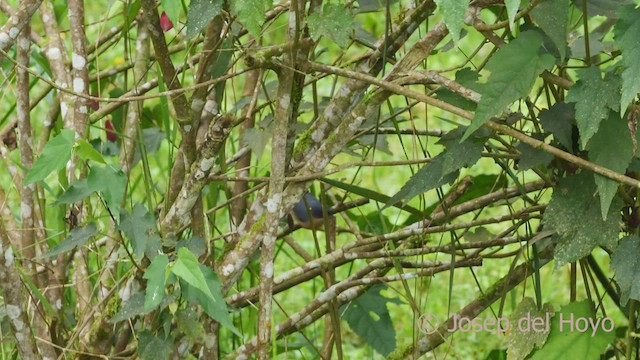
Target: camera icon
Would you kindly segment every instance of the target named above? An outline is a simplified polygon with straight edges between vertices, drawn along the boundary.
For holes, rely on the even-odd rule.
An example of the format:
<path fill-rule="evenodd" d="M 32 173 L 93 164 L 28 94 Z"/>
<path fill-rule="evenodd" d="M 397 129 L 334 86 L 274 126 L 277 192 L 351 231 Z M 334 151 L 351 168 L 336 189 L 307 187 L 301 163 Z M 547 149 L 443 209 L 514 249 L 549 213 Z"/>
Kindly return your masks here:
<path fill-rule="evenodd" d="M 426 335 L 435 334 L 440 323 L 439 318 L 433 314 L 429 313 L 423 313 L 418 319 L 417 326 L 420 332 Z"/>

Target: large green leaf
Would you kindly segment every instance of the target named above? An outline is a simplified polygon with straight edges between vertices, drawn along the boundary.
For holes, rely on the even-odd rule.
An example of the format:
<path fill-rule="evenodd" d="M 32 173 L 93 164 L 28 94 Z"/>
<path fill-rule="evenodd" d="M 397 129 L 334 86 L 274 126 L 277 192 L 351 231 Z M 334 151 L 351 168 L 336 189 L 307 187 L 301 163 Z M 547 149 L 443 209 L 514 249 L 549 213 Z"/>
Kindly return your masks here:
<path fill-rule="evenodd" d="M 553 106 L 548 109 L 543 109 L 538 115 L 538 117 L 543 126 L 546 131 L 551 132 L 556 140 L 572 153 L 578 149 L 574 149 L 572 136 L 573 120 L 575 117 L 574 105 L 561 102 L 556 102 Z"/>
<path fill-rule="evenodd" d="M 135 316 L 139 315 L 144 314 L 145 293 L 141 292 L 136 292 L 138 293 L 133 294 L 125 301 L 123 303 L 120 309 L 112 318 L 107 321 L 110 323 L 115 323 L 126 320 Z"/>
<path fill-rule="evenodd" d="M 74 228 L 65 239 L 55 246 L 51 248 L 42 255 L 42 257 L 48 257 L 57 255 L 61 253 L 69 251 L 75 248 L 83 245 L 92 237 L 97 233 L 97 228 L 95 223 L 92 222 L 83 227 Z"/>
<path fill-rule="evenodd" d="M 126 176 L 120 169 L 114 168 L 109 165 L 101 166 L 96 165 L 92 167 L 87 178 L 75 182 L 63 193 L 56 200 L 52 205 L 69 204 L 81 201 L 95 192 L 100 192 L 104 200 L 109 208 L 115 216 L 119 215 L 120 204 L 124 195 L 126 183 Z"/>
<path fill-rule="evenodd" d="M 471 124 L 462 139 L 465 139 L 485 122 L 492 117 L 497 115 L 513 102 L 528 95 L 535 82 L 537 76 L 547 69 L 551 68 L 555 62 L 554 57 L 548 54 L 540 54 L 540 50 L 543 40 L 541 35 L 534 31 L 525 31 L 517 38 L 500 48 L 487 64 L 486 68 L 491 73 L 486 83 L 480 87 L 481 98 Z"/>
<path fill-rule="evenodd" d="M 168 360 L 174 349 L 173 339 L 155 335 L 148 330 L 143 330 L 138 335 L 138 345 L 137 349 L 139 358 L 143 360 Z"/>
<path fill-rule="evenodd" d="M 510 29 L 514 29 L 515 18 L 519 9 L 520 4 L 522 0 L 505 0 L 504 2 L 507 10 L 508 19 L 509 21 L 509 25 Z"/>
<path fill-rule="evenodd" d="M 215 302 L 216 300 L 208 286 L 206 279 L 200 267 L 200 265 L 196 257 L 185 246 L 177 250 L 177 258 L 171 268 L 171 270 L 176 276 L 205 294 L 210 300 Z"/>
<path fill-rule="evenodd" d="M 192 38 L 196 36 L 208 25 L 211 20 L 221 12 L 223 1 L 219 0 L 191 0 L 189 7 L 189 12 L 187 18 L 187 38 Z"/>
<path fill-rule="evenodd" d="M 530 354 L 534 347 L 541 348 L 544 344 L 549 334 L 550 329 L 543 326 L 535 329 L 541 331 L 533 331 L 533 328 L 529 328 L 524 325 L 523 319 L 531 319 L 537 322 L 537 319 L 547 319 L 554 313 L 551 304 L 545 304 L 539 311 L 533 299 L 526 297 L 517 306 L 509 317 L 509 324 L 513 325 L 507 333 L 506 338 L 507 351 L 509 359 L 518 360 L 524 359 Z"/>
<path fill-rule="evenodd" d="M 622 94 L 620 100 L 620 108 L 624 110 L 635 98 L 640 89 L 640 9 L 636 9 L 634 4 L 620 8 L 619 13 L 619 17 L 614 27 L 615 43 L 622 53 L 622 62 L 624 66 L 624 70 L 622 74 Z"/>
<path fill-rule="evenodd" d="M 126 210 L 121 210 L 119 228 L 131 242 L 135 256 L 140 260 L 144 253 L 150 259 L 154 259 L 161 247 L 161 239 L 157 233 L 155 220 L 152 214 L 150 214 L 144 206 L 136 203 L 130 215 Z"/>
<path fill-rule="evenodd" d="M 597 132 L 602 120 L 608 117 L 609 110 L 619 111 L 620 85 L 620 79 L 612 73 L 607 73 L 605 79 L 602 79 L 600 70 L 594 67 L 577 70 L 579 80 L 572 87 L 569 91 L 566 100 L 575 103 L 576 117 L 577 126 L 580 132 L 580 140 L 584 149 L 591 137 Z"/>
<path fill-rule="evenodd" d="M 221 283 L 216 273 L 211 269 L 201 264 L 200 269 L 206 280 L 207 286 L 214 300 L 213 300 L 201 290 L 185 282 L 182 283 L 182 293 L 185 298 L 203 307 L 204 311 L 213 319 L 217 321 L 222 325 L 228 328 L 240 337 L 241 334 L 231 321 L 228 308 L 227 307 L 220 289 Z"/>
<path fill-rule="evenodd" d="M 530 13 L 530 14 L 533 19 L 554 43 L 560 54 L 561 61 L 564 61 L 566 55 L 568 23 L 569 19 L 569 2 L 565 0 L 544 0 L 537 5 Z"/>
<path fill-rule="evenodd" d="M 46 143 L 39 158 L 35 162 L 32 167 L 27 173 L 24 180 L 24 184 L 26 185 L 45 179 L 51 172 L 60 170 L 64 167 L 71 157 L 71 152 L 74 141 L 74 131 L 67 129 L 63 129 L 58 135 Z"/>
<path fill-rule="evenodd" d="M 633 146 L 631 133 L 628 127 L 627 122 L 621 119 L 618 114 L 610 111 L 609 116 L 606 120 L 602 122 L 597 133 L 592 138 L 588 147 L 590 160 L 597 164 L 619 173 L 624 174 L 633 157 Z M 617 191 L 619 184 L 615 181 L 598 174 L 594 174 L 596 183 L 600 197 L 602 216 L 605 221 L 611 203 Z"/>
<path fill-rule="evenodd" d="M 91 144 L 84 140 L 80 139 L 74 146 L 74 150 L 78 156 L 82 159 L 86 161 L 90 160 L 104 164 L 107 164 L 103 157 Z"/>
<path fill-rule="evenodd" d="M 473 101 L 457 93 L 456 93 L 445 87 L 440 87 L 436 92 L 438 99 L 453 105 L 469 111 L 475 111 L 477 104 Z M 477 82 L 479 75 L 477 72 L 467 68 L 462 68 L 455 73 L 455 81 L 462 86 L 475 91 L 479 90 L 480 86 Z"/>
<path fill-rule="evenodd" d="M 321 14 L 314 11 L 308 19 L 308 24 L 311 36 L 314 40 L 318 40 L 322 36 L 326 36 L 332 40 L 341 47 L 344 48 L 348 45 L 350 37 L 355 28 L 353 17 L 343 5 L 338 4 L 326 3 Z"/>
<path fill-rule="evenodd" d="M 459 128 L 450 132 L 441 139 L 439 143 L 445 145 L 446 149 L 435 157 L 425 166 L 413 175 L 401 189 L 386 203 L 385 208 L 403 200 L 409 200 L 418 195 L 434 188 L 444 185 L 453 181 L 457 178 L 458 172 L 461 168 L 470 166 L 476 163 L 480 157 L 483 148 L 484 138 L 474 136 L 470 139 L 466 139 L 462 143 L 458 143 L 459 135 L 465 128 Z"/>
<path fill-rule="evenodd" d="M 384 297 L 380 292 L 385 289 L 385 285 L 376 285 L 347 305 L 343 305 L 340 310 L 352 330 L 372 347 L 376 351 L 386 357 L 396 346 L 395 330 L 387 306 L 389 302 L 399 304 L 403 303 L 397 299 Z"/>
<path fill-rule="evenodd" d="M 613 341 L 615 338 L 615 332 L 611 331 L 604 331 L 603 328 L 608 329 L 610 325 L 613 329 L 613 320 L 607 320 L 605 325 L 603 325 L 603 318 L 594 318 L 591 312 L 591 306 L 587 300 L 571 303 L 561 308 L 551 320 L 551 331 L 544 346 L 530 357 L 530 360 L 536 360 L 540 359 L 549 360 L 564 360 L 568 357 L 576 359 L 600 359 L 600 356 Z M 595 329 L 588 326 L 585 330 L 585 324 L 589 325 L 589 320 L 598 325 Z"/>
<path fill-rule="evenodd" d="M 611 257 L 611 268 L 615 271 L 617 283 L 620 289 L 621 302 L 624 306 L 630 299 L 640 300 L 640 255 L 640 238 L 635 235 L 629 235 L 622 239 L 617 247 Z"/>
<path fill-rule="evenodd" d="M 611 267 L 616 273 L 616 280 L 620 289 L 620 301 L 623 305 L 627 303 L 629 299 L 640 300 L 640 257 L 637 255 L 640 254 L 640 238 L 635 235 L 629 235 L 622 239 L 611 257 Z"/>
<path fill-rule="evenodd" d="M 167 276 L 166 269 L 169 263 L 167 255 L 162 255 L 156 256 L 149 266 L 145 271 L 143 278 L 147 280 L 147 285 L 145 295 L 144 308 L 144 312 L 147 313 L 152 310 L 161 303 L 164 297 Z"/>
<path fill-rule="evenodd" d="M 272 7 L 272 1 L 268 0 L 235 0 L 231 2 L 232 8 L 240 21 L 252 36 L 259 39 L 262 24 L 266 18 L 266 11 Z"/>
<path fill-rule="evenodd" d="M 520 154 L 518 165 L 518 170 L 527 170 L 535 168 L 542 165 L 546 165 L 550 163 L 553 159 L 553 155 L 536 148 L 524 143 L 519 143 L 516 147 Z"/>
<path fill-rule="evenodd" d="M 602 246 L 615 247 L 618 236 L 619 226 L 618 212 L 621 207 L 621 202 L 616 198 L 610 208 L 607 220 L 603 220 L 599 206 L 593 206 L 600 202 L 595 195 L 596 188 L 592 173 L 587 171 L 582 171 L 581 173 L 562 179 L 556 188 L 545 212 L 543 222 L 545 226 L 556 230 L 558 234 L 558 239 L 554 255 L 556 268 L 570 262 L 576 261 L 591 253 L 595 247 Z"/>
<path fill-rule="evenodd" d="M 436 0 L 435 3 L 437 4 L 439 12 L 441 13 L 444 21 L 455 44 L 460 40 L 460 35 L 466 11 L 469 4 L 469 0 L 449 1 L 451 0 Z"/>

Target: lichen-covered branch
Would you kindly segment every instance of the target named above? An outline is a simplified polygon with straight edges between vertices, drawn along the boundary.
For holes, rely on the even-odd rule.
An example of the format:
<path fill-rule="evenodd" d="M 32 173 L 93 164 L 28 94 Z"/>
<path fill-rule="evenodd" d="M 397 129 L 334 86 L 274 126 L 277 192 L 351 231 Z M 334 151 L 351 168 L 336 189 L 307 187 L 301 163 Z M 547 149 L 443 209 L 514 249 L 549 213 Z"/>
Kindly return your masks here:
<path fill-rule="evenodd" d="M 36 11 L 42 2 L 42 0 L 24 0 L 19 3 L 18 7 L 5 24 L 0 29 L 0 51 L 7 52 L 9 48 L 11 48 L 16 41 L 20 32 L 21 32 L 24 27 L 28 25 L 34 12 Z"/>
<path fill-rule="evenodd" d="M 16 260 L 7 231 L 6 231 L 4 218 L 0 216 L 0 253 L 3 257 L 0 261 L 0 289 L 2 289 L 4 304 L 11 326 L 15 336 L 19 354 L 22 359 L 40 359 L 41 357 L 36 346 L 35 339 L 31 330 L 30 322 L 26 312 L 26 303 L 23 291 L 23 286 L 16 266 Z"/>
<path fill-rule="evenodd" d="M 165 216 L 160 223 L 160 231 L 163 236 L 168 239 L 174 238 L 181 227 L 188 224 L 191 219 L 191 211 L 198 198 L 203 187 L 209 182 L 208 177 L 209 173 L 215 169 L 215 162 L 218 157 L 218 153 L 222 147 L 230 131 L 231 122 L 230 115 L 219 117 L 211 123 L 205 140 L 198 152 L 198 156 L 192 165 L 189 173 L 176 199 Z"/>

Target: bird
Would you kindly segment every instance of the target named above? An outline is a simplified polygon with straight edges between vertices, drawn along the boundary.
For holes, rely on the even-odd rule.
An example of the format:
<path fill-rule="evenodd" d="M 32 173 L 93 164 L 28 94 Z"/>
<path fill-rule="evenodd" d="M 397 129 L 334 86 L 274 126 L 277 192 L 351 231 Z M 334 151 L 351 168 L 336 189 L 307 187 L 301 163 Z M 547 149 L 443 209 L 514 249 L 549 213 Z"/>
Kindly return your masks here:
<path fill-rule="evenodd" d="M 306 193 L 303 197 L 293 208 L 291 212 L 291 215 L 294 221 L 302 227 L 314 230 L 321 229 L 324 224 L 324 217 L 322 204 L 312 193 Z"/>

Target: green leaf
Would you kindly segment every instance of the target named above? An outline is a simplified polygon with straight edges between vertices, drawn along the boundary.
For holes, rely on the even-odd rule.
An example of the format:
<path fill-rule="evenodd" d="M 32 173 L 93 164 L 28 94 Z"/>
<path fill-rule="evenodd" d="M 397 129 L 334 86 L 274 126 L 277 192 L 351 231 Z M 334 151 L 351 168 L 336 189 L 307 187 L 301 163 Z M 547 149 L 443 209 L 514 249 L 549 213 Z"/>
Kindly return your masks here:
<path fill-rule="evenodd" d="M 435 3 L 437 4 L 439 12 L 441 13 L 444 21 L 453 39 L 454 43 L 458 43 L 466 11 L 469 4 L 469 0 L 449 1 L 451 0 L 436 0 Z"/>
<path fill-rule="evenodd" d="M 334 187 L 345 190 L 350 193 L 352 193 L 366 198 L 375 201 L 385 204 L 390 202 L 391 197 L 382 194 L 373 190 L 333 179 L 327 178 L 322 178 L 322 181 Z M 412 214 L 413 217 L 423 218 L 424 214 L 419 210 L 413 207 L 409 206 L 405 204 L 396 204 L 391 205 Z"/>
<path fill-rule="evenodd" d="M 635 235 L 629 235 L 620 240 L 620 242 L 611 257 L 611 268 L 616 272 L 616 280 L 620 290 L 621 302 L 625 306 L 629 299 L 640 300 L 640 257 L 637 255 L 640 254 L 640 238 Z"/>
<path fill-rule="evenodd" d="M 567 41 L 567 35 L 569 16 L 569 2 L 565 0 L 544 0 L 534 7 L 530 14 L 533 19 L 554 43 L 560 54 L 561 61 L 564 61 L 566 55 Z"/>
<path fill-rule="evenodd" d="M 445 87 L 440 87 L 436 92 L 437 97 L 441 100 L 468 111 L 475 111 L 477 104 L 473 101 L 458 94 Z M 468 68 L 464 68 L 457 71 L 455 75 L 455 81 L 459 84 L 476 92 L 481 88 L 477 82 L 479 75 L 477 72 Z"/>
<path fill-rule="evenodd" d="M 124 301 L 121 308 L 112 318 L 107 321 L 110 323 L 117 323 L 128 319 L 138 315 L 144 314 L 145 293 L 141 292 L 137 292 L 129 297 L 126 301 Z"/>
<path fill-rule="evenodd" d="M 55 206 L 63 204 L 71 204 L 82 200 L 94 193 L 97 189 L 90 189 L 87 184 L 87 179 L 80 179 L 82 180 L 75 181 L 72 185 L 68 187 L 66 191 L 59 196 L 52 204 L 52 206 Z"/>
<path fill-rule="evenodd" d="M 189 6 L 189 10 L 187 18 L 187 38 L 192 38 L 198 35 L 209 23 L 215 16 L 219 15 L 222 9 L 222 0 L 191 0 Z M 172 2 L 176 0 L 168 0 Z"/>
<path fill-rule="evenodd" d="M 618 114 L 610 111 L 608 119 L 602 122 L 598 131 L 592 138 L 588 146 L 589 154 L 589 159 L 596 164 L 605 167 L 618 173 L 624 174 L 630 163 L 633 157 L 633 148 L 632 137 L 626 122 L 619 118 Z M 609 207 L 617 191 L 619 184 L 615 181 L 594 173 L 596 183 L 600 197 L 600 201 L 603 220 L 606 220 Z"/>
<path fill-rule="evenodd" d="M 249 128 L 244 131 L 240 139 L 241 144 L 246 145 L 255 153 L 258 160 L 261 159 L 262 153 L 271 138 L 271 133 L 265 130 L 257 128 Z"/>
<path fill-rule="evenodd" d="M 44 253 L 41 257 L 51 257 L 59 254 L 65 252 L 69 251 L 75 248 L 83 245 L 92 237 L 97 234 L 97 228 L 95 223 L 92 222 L 83 227 L 74 228 L 64 240 Z"/>
<path fill-rule="evenodd" d="M 167 276 L 166 269 L 169 263 L 168 256 L 163 254 L 155 257 L 149 266 L 145 271 L 143 278 L 148 280 L 145 295 L 144 308 L 144 312 L 148 313 L 161 303 L 164 297 Z"/>
<path fill-rule="evenodd" d="M 157 233 L 156 224 L 152 214 L 150 214 L 144 206 L 140 204 L 136 204 L 133 209 L 131 214 L 124 210 L 121 211 L 119 228 L 131 242 L 135 256 L 140 260 L 144 253 L 150 259 L 154 259 L 161 247 L 161 240 Z"/>
<path fill-rule="evenodd" d="M 101 193 L 104 200 L 111 211 L 115 216 L 119 216 L 120 207 L 124 194 L 127 180 L 124 172 L 120 169 L 109 165 L 105 166 L 93 166 L 87 180 L 87 187 L 95 189 Z"/>
<path fill-rule="evenodd" d="M 169 18 L 173 24 L 178 24 L 180 14 L 182 6 L 181 1 L 173 0 L 161 0 L 161 5 L 166 14 Z"/>
<path fill-rule="evenodd" d="M 119 215 L 119 207 L 123 197 L 126 184 L 126 176 L 120 169 L 116 169 L 108 165 L 104 166 L 92 166 L 87 178 L 75 182 L 63 193 L 56 200 L 52 205 L 69 204 L 81 201 L 95 192 L 101 192 L 104 200 L 109 208 L 116 216 Z"/>
<path fill-rule="evenodd" d="M 143 330 L 138 335 L 138 355 L 141 360 L 168 360 L 174 349 L 171 338 L 166 339 L 162 337 L 154 335 L 149 330 Z"/>
<path fill-rule="evenodd" d="M 475 232 L 470 230 L 465 234 L 464 239 L 468 242 L 478 242 L 489 241 L 494 238 L 495 235 L 490 232 L 489 230 L 484 227 L 480 226 L 475 229 Z"/>
<path fill-rule="evenodd" d="M 326 36 L 335 42 L 339 46 L 345 49 L 348 44 L 351 36 L 355 28 L 353 17 L 347 9 L 343 6 L 338 4 L 326 3 L 321 14 L 317 12 L 308 17 L 308 22 L 310 33 L 313 39 L 317 40 L 322 36 Z"/>
<path fill-rule="evenodd" d="M 562 102 L 556 102 L 551 108 L 540 111 L 538 117 L 545 130 L 551 132 L 556 140 L 572 153 L 574 153 L 572 137 L 573 120 L 575 117 L 575 111 L 573 105 Z"/>
<path fill-rule="evenodd" d="M 74 131 L 67 129 L 63 129 L 58 135 L 46 143 L 39 158 L 35 162 L 32 167 L 27 173 L 24 180 L 24 184 L 27 185 L 45 179 L 51 172 L 63 169 L 71 157 L 71 152 L 74 140 Z"/>
<path fill-rule="evenodd" d="M 190 251 L 191 251 L 196 258 L 200 257 L 201 255 L 205 254 L 206 250 L 206 245 L 205 240 L 197 236 L 193 236 L 188 239 L 183 239 L 179 241 L 176 245 L 176 250 L 182 247 L 186 247 Z"/>
<path fill-rule="evenodd" d="M 204 327 L 204 323 L 199 320 L 199 314 L 192 308 L 180 309 L 176 314 L 176 321 L 179 331 L 185 334 L 191 341 L 196 342 L 201 342 L 205 339 L 206 333 Z"/>
<path fill-rule="evenodd" d="M 507 10 L 507 12 L 509 23 L 509 28 L 513 30 L 514 28 L 515 18 L 519 9 L 521 1 L 522 0 L 505 0 L 505 6 Z"/>
<path fill-rule="evenodd" d="M 482 96 L 471 124 L 463 137 L 464 140 L 490 118 L 497 115 L 513 102 L 528 95 L 537 78 L 543 71 L 552 67 L 555 61 L 553 55 L 539 53 L 543 40 L 541 35 L 534 31 L 527 31 L 520 34 L 520 36 L 502 47 L 496 53 L 488 62 L 486 68 L 491 74 L 486 83 L 481 85 L 480 92 Z"/>
<path fill-rule="evenodd" d="M 561 308 L 559 312 L 555 314 L 551 321 L 551 331 L 544 346 L 530 357 L 530 360 L 536 360 L 540 359 L 549 360 L 556 360 L 566 359 L 569 353 L 571 358 L 578 359 L 599 359 L 601 355 L 606 349 L 615 339 L 615 331 L 607 332 L 602 329 L 602 318 L 595 319 L 591 313 L 591 307 L 586 299 L 582 301 L 571 303 Z M 590 318 L 594 324 L 599 321 L 599 326 L 594 329 L 590 326 L 584 331 L 580 331 L 588 322 Z"/>
<path fill-rule="evenodd" d="M 200 267 L 200 265 L 196 257 L 185 246 L 177 250 L 177 258 L 170 270 L 178 277 L 190 285 L 201 291 L 203 293 L 212 301 L 216 302 L 216 300 L 208 287 L 206 279 Z"/>
<path fill-rule="evenodd" d="M 354 216 L 354 220 L 356 220 L 359 229 L 365 232 L 382 235 L 386 233 L 395 226 L 389 221 L 389 219 L 380 212 L 373 211 L 364 216 Z"/>
<path fill-rule="evenodd" d="M 600 246 L 615 247 L 618 237 L 619 226 L 618 211 L 622 206 L 619 199 L 615 199 L 610 209 L 606 221 L 603 221 L 599 207 L 593 204 L 599 202 L 595 196 L 596 188 L 592 173 L 583 170 L 581 173 L 562 179 L 555 189 L 545 212 L 543 221 L 544 225 L 556 230 L 558 234 L 558 239 L 554 254 L 556 268 L 570 262 L 576 261 L 591 253 L 594 248 Z"/>
<path fill-rule="evenodd" d="M 262 24 L 266 18 L 266 12 L 272 5 L 272 1 L 268 0 L 236 0 L 231 2 L 231 6 L 241 23 L 243 24 L 250 34 L 256 38 L 260 38 L 260 32 Z"/>
<path fill-rule="evenodd" d="M 541 348 L 544 344 L 549 334 L 550 327 L 544 331 L 533 331 L 533 328 L 529 329 L 525 326 L 515 326 L 522 323 L 522 319 L 529 319 L 533 320 L 542 319 L 548 319 L 547 315 L 553 315 L 553 310 L 551 304 L 545 304 L 541 310 L 538 310 L 537 306 L 532 298 L 526 297 L 514 310 L 509 317 L 509 323 L 515 325 L 510 328 L 506 335 L 506 339 L 508 358 L 516 360 L 525 359 L 528 354 L 536 347 Z"/>
<path fill-rule="evenodd" d="M 347 305 L 343 305 L 340 310 L 340 314 L 344 312 L 344 318 L 355 333 L 365 341 L 376 351 L 384 356 L 386 356 L 396 348 L 396 340 L 394 327 L 387 306 L 387 302 L 398 303 L 403 303 L 398 300 L 384 297 L 380 292 L 387 287 L 379 284 L 373 286 L 366 292 Z M 371 315 L 375 313 L 375 317 Z"/>
<path fill-rule="evenodd" d="M 220 289 L 221 283 L 216 273 L 211 269 L 204 265 L 200 265 L 200 269 L 206 280 L 207 286 L 210 292 L 213 296 L 214 301 L 212 301 L 210 297 L 197 288 L 192 286 L 185 282 L 182 286 L 182 293 L 185 298 L 203 307 L 204 311 L 213 319 L 217 321 L 222 325 L 228 328 L 240 337 L 241 334 L 231 321 L 226 303 Z"/>
<path fill-rule="evenodd" d="M 520 152 L 520 156 L 518 164 L 518 170 L 527 170 L 535 168 L 542 165 L 546 165 L 550 163 L 553 159 L 553 155 L 536 148 L 524 143 L 519 143 L 515 148 Z"/>
<path fill-rule="evenodd" d="M 74 149 L 76 153 L 82 159 L 86 161 L 91 160 L 99 163 L 106 164 L 106 162 L 101 154 L 90 144 L 86 141 L 82 139 L 75 143 Z"/>
<path fill-rule="evenodd" d="M 622 74 L 622 94 L 620 100 L 620 108 L 625 109 L 635 98 L 640 89 L 640 9 L 636 9 L 634 4 L 619 8 L 619 17 L 614 28 L 614 41 L 616 45 L 620 50 L 622 54 L 622 63 L 624 66 L 624 70 Z"/>
<path fill-rule="evenodd" d="M 413 175 L 401 189 L 386 203 L 385 208 L 401 200 L 409 200 L 418 195 L 434 188 L 444 185 L 453 181 L 457 178 L 458 172 L 461 168 L 470 166 L 476 163 L 481 156 L 484 140 L 475 136 L 460 143 L 459 144 L 457 139 L 464 128 L 459 128 L 442 137 L 439 143 L 446 145 L 446 149 L 435 157 L 425 166 Z"/>
<path fill-rule="evenodd" d="M 566 101 L 576 103 L 575 107 L 576 113 L 576 120 L 580 135 L 582 147 L 586 148 L 587 144 L 590 139 L 598 130 L 601 121 L 608 116 L 609 110 L 618 111 L 619 107 L 620 85 L 620 79 L 611 73 L 607 73 L 603 81 L 600 70 L 594 67 L 577 70 L 580 80 L 574 84 L 568 93 Z"/>

